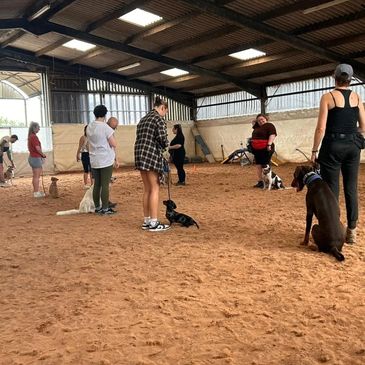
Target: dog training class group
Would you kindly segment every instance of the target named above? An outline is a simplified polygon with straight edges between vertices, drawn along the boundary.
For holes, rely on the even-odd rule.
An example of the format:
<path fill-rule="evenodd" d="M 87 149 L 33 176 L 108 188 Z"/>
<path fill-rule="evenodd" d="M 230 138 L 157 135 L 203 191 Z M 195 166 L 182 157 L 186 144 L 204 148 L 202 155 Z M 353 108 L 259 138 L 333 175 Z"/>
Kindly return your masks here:
<path fill-rule="evenodd" d="M 247 151 L 253 155 L 258 180 L 251 189 L 277 190 L 294 188 L 298 193 L 306 187 L 306 218 L 303 244 L 314 250 L 330 254 L 340 261 L 345 259 L 342 250 L 344 244 L 356 244 L 356 229 L 358 218 L 358 176 L 361 150 L 365 147 L 363 134 L 365 130 L 365 110 L 360 96 L 349 88 L 353 74 L 352 66 L 348 64 L 339 64 L 334 71 L 335 88 L 321 96 L 316 129 L 314 133 L 312 151 L 307 164 L 295 167 L 290 188 L 272 169 L 272 160 L 275 148 L 276 129 L 274 123 L 269 122 L 269 115 L 261 113 L 252 122 L 252 137 L 248 140 Z M 143 187 L 141 229 L 147 232 L 163 232 L 170 229 L 174 224 L 186 227 L 199 227 L 199 217 L 194 218 L 176 211 L 176 204 L 171 198 L 171 185 L 170 166 L 175 165 L 179 181 L 175 185 L 186 186 L 184 166 L 185 153 L 183 132 L 180 124 L 173 125 L 174 138 L 169 142 L 166 123 L 164 118 L 168 111 L 168 102 L 156 96 L 153 108 L 137 124 L 134 148 L 135 167 L 139 172 Z M 117 204 L 110 200 L 109 192 L 113 179 L 113 169 L 119 167 L 116 154 L 117 141 L 114 134 L 119 122 L 115 117 L 106 118 L 108 111 L 104 105 L 99 105 L 94 108 L 95 120 L 84 127 L 76 154 L 76 160 L 82 163 L 85 194 L 77 209 L 56 212 L 59 216 L 80 213 L 92 213 L 102 216 L 115 215 Z M 29 163 L 32 169 L 33 196 L 36 200 L 47 196 L 58 198 L 57 178 L 53 176 L 47 195 L 42 186 L 43 170 L 42 166 L 46 158 L 37 134 L 41 128 L 38 123 L 32 122 L 29 127 L 28 137 Z M 19 140 L 16 134 L 0 138 L 0 187 L 11 187 L 15 166 L 10 147 Z M 166 207 L 166 224 L 158 219 L 160 185 L 168 185 L 168 199 L 162 202 Z M 347 225 L 341 224 L 339 203 L 340 185 L 340 175 L 342 175 Z M 312 225 L 314 215 L 318 223 Z M 313 243 L 309 242 L 312 233 Z"/>

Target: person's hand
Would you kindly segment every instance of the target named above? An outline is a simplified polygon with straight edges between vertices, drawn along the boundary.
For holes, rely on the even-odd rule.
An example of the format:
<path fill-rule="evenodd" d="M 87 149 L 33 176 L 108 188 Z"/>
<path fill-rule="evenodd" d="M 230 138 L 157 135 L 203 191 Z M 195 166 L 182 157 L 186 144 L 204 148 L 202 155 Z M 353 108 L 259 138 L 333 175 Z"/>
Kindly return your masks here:
<path fill-rule="evenodd" d="M 114 163 L 114 168 L 118 169 L 119 168 L 119 164 L 117 160 L 115 160 Z"/>
<path fill-rule="evenodd" d="M 14 163 L 15 162 L 11 161 L 11 165 L 14 170 L 16 168 Z"/>
<path fill-rule="evenodd" d="M 315 151 L 312 151 L 311 159 L 310 159 L 312 163 L 315 163 L 317 159 L 317 153 L 319 152 Z"/>
<path fill-rule="evenodd" d="M 270 144 L 267 145 L 267 150 L 270 151 L 271 151 L 272 147 L 272 145 Z"/>
<path fill-rule="evenodd" d="M 80 158 L 78 154 L 76 157 L 77 162 L 81 161 L 80 160 Z"/>

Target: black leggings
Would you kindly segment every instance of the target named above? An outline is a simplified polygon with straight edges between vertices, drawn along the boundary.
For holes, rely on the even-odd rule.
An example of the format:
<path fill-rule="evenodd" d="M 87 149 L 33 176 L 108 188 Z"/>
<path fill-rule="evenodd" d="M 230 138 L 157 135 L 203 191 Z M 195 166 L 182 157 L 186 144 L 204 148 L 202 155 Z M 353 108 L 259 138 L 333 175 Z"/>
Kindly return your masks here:
<path fill-rule="evenodd" d="M 113 165 L 103 168 L 97 169 L 93 169 L 94 180 L 93 197 L 94 203 L 96 208 L 100 207 L 100 197 L 102 202 L 102 209 L 107 209 L 109 205 L 109 187 L 110 181 L 112 174 L 113 169 Z"/>
<path fill-rule="evenodd" d="M 360 150 L 352 141 L 330 140 L 332 141 L 324 140 L 319 155 L 319 159 L 321 175 L 324 181 L 326 181 L 336 198 L 339 199 L 339 175 L 341 170 L 343 181 L 343 186 L 346 206 L 347 218 L 347 224 L 350 229 L 356 228 L 358 217 L 358 193 L 357 189 L 358 181 L 358 174 L 360 159 Z"/>
<path fill-rule="evenodd" d="M 182 158 L 175 158 L 174 157 L 173 162 L 177 170 L 179 182 L 185 182 L 185 179 L 186 175 L 183 167 L 184 163 L 184 157 Z"/>

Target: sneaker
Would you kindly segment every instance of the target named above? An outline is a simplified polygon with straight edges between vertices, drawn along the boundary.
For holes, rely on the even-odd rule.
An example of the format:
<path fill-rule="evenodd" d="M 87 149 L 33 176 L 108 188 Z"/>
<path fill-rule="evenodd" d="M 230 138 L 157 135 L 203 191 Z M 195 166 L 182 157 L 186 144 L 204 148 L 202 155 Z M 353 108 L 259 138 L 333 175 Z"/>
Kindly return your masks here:
<path fill-rule="evenodd" d="M 141 230 L 146 230 L 150 228 L 150 224 L 148 223 L 146 223 L 144 222 L 141 227 L 143 229 Z"/>
<path fill-rule="evenodd" d="M 185 186 L 186 185 L 185 182 L 178 182 L 177 181 L 176 186 Z"/>
<path fill-rule="evenodd" d="M 347 228 L 346 232 L 346 236 L 345 241 L 347 244 L 355 244 L 356 242 L 356 228 L 353 229 Z"/>
<path fill-rule="evenodd" d="M 171 226 L 166 224 L 163 224 L 158 221 L 157 222 L 154 226 L 149 225 L 148 231 L 155 232 L 165 231 L 171 228 Z"/>
<path fill-rule="evenodd" d="M 116 211 L 111 208 L 107 208 L 105 209 L 101 209 L 98 213 L 98 214 L 103 215 L 111 215 L 117 213 Z"/>
<path fill-rule="evenodd" d="M 95 213 L 97 213 L 97 214 L 101 212 L 102 208 L 100 207 L 99 207 L 95 209 Z"/>
<path fill-rule="evenodd" d="M 6 182 L 0 182 L 0 187 L 7 188 L 5 187 L 10 187 L 11 185 Z"/>
<path fill-rule="evenodd" d="M 45 194 L 42 192 L 37 191 L 39 192 L 34 192 L 33 195 L 34 198 L 41 198 L 45 197 Z"/>
<path fill-rule="evenodd" d="M 256 185 L 252 186 L 255 188 L 263 188 L 264 186 L 264 182 L 262 181 L 258 181 Z"/>

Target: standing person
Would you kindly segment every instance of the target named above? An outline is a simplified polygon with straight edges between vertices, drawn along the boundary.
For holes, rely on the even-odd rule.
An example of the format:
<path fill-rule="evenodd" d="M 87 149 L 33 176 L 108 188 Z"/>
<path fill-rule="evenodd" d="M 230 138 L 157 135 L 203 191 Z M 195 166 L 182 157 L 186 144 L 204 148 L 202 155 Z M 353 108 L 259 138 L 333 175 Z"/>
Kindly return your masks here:
<path fill-rule="evenodd" d="M 144 188 L 143 193 L 143 205 L 144 221 L 141 229 L 157 232 L 164 231 L 170 228 L 170 226 L 159 222 L 157 218 L 159 199 L 160 174 L 163 174 L 163 151 L 168 147 L 167 132 L 166 124 L 163 118 L 166 114 L 168 110 L 167 102 L 160 99 L 160 97 L 156 97 L 153 110 L 141 119 L 137 126 L 135 146 L 134 148 L 135 158 L 135 166 L 140 172 Z"/>
<path fill-rule="evenodd" d="M 14 134 L 9 137 L 10 136 L 5 136 L 1 138 L 0 143 L 0 186 L 6 186 L 4 175 L 4 171 L 3 162 L 4 162 L 3 157 L 5 151 L 6 153 L 9 161 L 12 167 L 15 169 L 15 165 L 13 159 L 13 158 L 10 147 L 10 143 L 12 144 L 16 142 L 18 139 L 17 135 Z"/>
<path fill-rule="evenodd" d="M 84 189 L 87 189 L 93 184 L 93 179 L 89 153 L 89 145 L 86 132 L 87 128 L 87 124 L 84 128 L 84 134 L 80 137 L 79 144 L 76 156 L 77 163 L 81 160 L 83 166 L 84 172 L 83 177 L 84 185 Z M 90 186 L 88 184 L 88 178 L 90 174 Z"/>
<path fill-rule="evenodd" d="M 43 170 L 42 167 L 44 160 L 46 156 L 42 151 L 40 140 L 38 139 L 37 134 L 41 128 L 37 122 L 31 122 L 28 132 L 28 145 L 29 155 L 28 162 L 32 169 L 33 175 L 32 179 L 33 191 L 33 196 L 36 198 L 41 198 L 45 196 L 45 193 L 40 191 L 39 187 L 40 183 L 40 178 Z"/>
<path fill-rule="evenodd" d="M 95 212 L 102 215 L 108 215 L 116 213 L 109 205 L 109 185 L 115 161 L 115 154 L 114 149 L 116 146 L 116 142 L 114 136 L 114 130 L 110 126 L 106 124 L 106 120 L 107 108 L 103 105 L 99 105 L 94 108 L 95 121 L 90 123 L 86 131 L 89 144 L 89 153 L 91 166 L 93 170 L 94 178 L 93 198 L 96 209 Z M 100 197 L 102 205 L 100 205 Z"/>
<path fill-rule="evenodd" d="M 334 73 L 335 83 L 335 89 L 321 97 L 317 126 L 315 131 L 311 158 L 312 162 L 316 161 L 319 146 L 322 140 L 322 144 L 319 152 L 318 161 L 320 165 L 321 176 L 327 183 L 337 199 L 339 198 L 339 181 L 340 169 L 342 173 L 344 193 L 346 205 L 347 219 L 346 242 L 352 244 L 356 242 L 356 228 L 358 217 L 358 195 L 357 190 L 358 176 L 358 172 L 360 160 L 360 148 L 364 148 L 357 143 L 359 137 L 361 143 L 362 136 L 357 133 L 365 131 L 365 111 L 360 96 L 349 88 L 353 74 L 353 70 L 351 66 L 347 64 L 339 64 L 336 68 Z"/>
<path fill-rule="evenodd" d="M 253 130 L 252 134 L 251 143 L 252 152 L 255 158 L 256 168 L 258 180 L 257 184 L 253 187 L 263 188 L 264 184 L 262 180 L 262 165 L 270 164 L 271 158 L 275 150 L 274 141 L 277 135 L 275 126 L 272 123 L 268 122 L 269 119 L 267 115 L 261 113 L 256 116 L 256 120 L 252 122 L 253 126 Z"/>
<path fill-rule="evenodd" d="M 175 185 L 185 185 L 185 179 L 186 175 L 183 167 L 185 158 L 185 154 L 184 143 L 185 139 L 183 134 L 181 124 L 175 124 L 172 129 L 172 132 L 176 135 L 170 143 L 169 150 L 171 157 L 172 161 L 177 169 L 178 177 L 178 181 Z"/>

